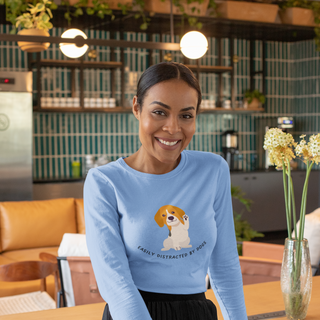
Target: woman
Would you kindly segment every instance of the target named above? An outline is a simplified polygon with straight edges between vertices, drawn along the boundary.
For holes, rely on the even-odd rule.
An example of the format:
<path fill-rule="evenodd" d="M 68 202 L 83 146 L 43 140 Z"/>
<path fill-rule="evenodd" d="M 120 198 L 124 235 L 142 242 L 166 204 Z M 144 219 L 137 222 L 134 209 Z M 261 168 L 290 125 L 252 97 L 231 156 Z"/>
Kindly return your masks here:
<path fill-rule="evenodd" d="M 139 80 L 137 94 L 133 100 L 133 112 L 139 123 L 140 149 L 132 155 L 89 171 L 84 188 L 84 197 L 87 243 L 100 293 L 107 303 L 103 318 L 117 320 L 217 320 L 216 309 L 212 302 L 205 299 L 206 275 L 209 269 L 211 284 L 221 307 L 225 320 L 242 320 L 247 319 L 243 296 L 242 281 L 236 245 L 231 201 L 229 168 L 221 156 L 210 153 L 184 150 L 192 139 L 196 129 L 196 117 L 201 101 L 201 92 L 198 82 L 191 71 L 183 65 L 174 62 L 157 64 L 147 69 Z"/>

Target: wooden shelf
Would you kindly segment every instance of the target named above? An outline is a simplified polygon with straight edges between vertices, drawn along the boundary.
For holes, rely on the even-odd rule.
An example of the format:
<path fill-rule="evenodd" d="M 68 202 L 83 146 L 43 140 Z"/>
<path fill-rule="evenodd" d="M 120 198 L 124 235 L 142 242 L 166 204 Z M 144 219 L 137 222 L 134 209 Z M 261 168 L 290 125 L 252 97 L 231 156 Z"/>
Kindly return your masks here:
<path fill-rule="evenodd" d="M 104 62 L 88 61 L 74 60 L 65 60 L 43 59 L 38 62 L 35 60 L 30 61 L 31 65 L 34 65 L 38 63 L 41 67 L 45 66 L 50 67 L 61 67 L 78 68 L 82 67 L 83 68 L 95 68 L 114 69 L 119 68 L 123 65 L 122 64 L 121 62 L 112 61 Z"/>
<path fill-rule="evenodd" d="M 102 113 L 128 113 L 132 112 L 132 108 L 127 108 L 119 106 L 120 107 L 106 108 L 97 108 L 85 107 L 87 108 L 79 107 L 46 107 L 42 108 L 34 107 L 33 111 L 36 112 L 56 112 L 71 113 L 69 112 L 76 113 L 80 112 L 89 113 L 99 112 Z"/>
<path fill-rule="evenodd" d="M 189 69 L 193 71 L 206 72 L 216 73 L 219 74 L 228 72 L 232 72 L 232 70 L 233 70 L 231 66 L 211 66 L 199 65 L 201 66 L 193 65 L 186 65 Z"/>
<path fill-rule="evenodd" d="M 71 113 L 99 113 L 132 113 L 132 108 L 118 106 L 113 108 L 95 108 L 87 107 L 89 108 L 75 107 L 50 107 L 40 108 L 34 107 L 34 112 L 48 112 L 52 113 L 56 112 Z M 262 108 L 253 109 L 253 108 L 248 109 L 240 108 L 233 108 L 229 109 L 221 108 L 214 108 L 212 109 L 200 109 L 200 114 L 205 113 L 221 113 L 219 114 L 228 113 L 237 113 L 241 114 L 246 113 L 261 113 L 266 111 Z"/>
<path fill-rule="evenodd" d="M 219 114 L 228 113 L 237 113 L 241 114 L 246 113 L 260 113 L 265 112 L 265 109 L 263 108 L 246 108 L 248 109 L 240 108 L 232 108 L 228 109 L 224 108 L 215 108 L 211 109 L 200 109 L 200 114 L 203 113 L 221 113 Z"/>

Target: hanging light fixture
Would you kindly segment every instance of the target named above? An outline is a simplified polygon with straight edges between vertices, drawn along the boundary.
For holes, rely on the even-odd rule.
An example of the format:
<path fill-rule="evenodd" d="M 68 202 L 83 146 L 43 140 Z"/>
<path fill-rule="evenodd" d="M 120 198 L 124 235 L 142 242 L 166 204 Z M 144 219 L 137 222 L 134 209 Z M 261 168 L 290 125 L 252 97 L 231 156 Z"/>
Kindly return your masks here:
<path fill-rule="evenodd" d="M 204 55 L 207 52 L 208 48 L 208 42 L 205 36 L 201 33 L 197 31 L 191 31 L 187 33 L 181 38 L 180 45 L 181 52 L 188 58 L 191 59 L 198 59 Z"/>
<path fill-rule="evenodd" d="M 78 58 L 85 54 L 88 48 L 88 45 L 78 46 L 76 44 L 68 43 L 60 43 L 59 46 L 63 54 L 70 58 Z M 87 39 L 87 37 L 85 33 L 78 29 L 76 29 L 72 28 L 65 31 L 61 36 L 61 38 L 70 38 L 72 39 L 78 37 L 82 37 L 83 39 Z"/>

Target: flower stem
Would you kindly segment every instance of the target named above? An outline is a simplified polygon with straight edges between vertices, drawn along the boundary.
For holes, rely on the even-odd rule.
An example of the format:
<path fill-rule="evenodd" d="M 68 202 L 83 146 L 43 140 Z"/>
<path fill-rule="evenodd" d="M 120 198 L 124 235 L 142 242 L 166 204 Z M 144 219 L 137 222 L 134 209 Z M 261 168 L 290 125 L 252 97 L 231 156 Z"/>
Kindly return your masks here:
<path fill-rule="evenodd" d="M 291 206 L 292 199 L 291 194 L 291 172 L 290 161 L 291 160 L 287 159 L 288 168 L 287 172 L 288 188 L 288 195 L 287 199 L 288 205 L 288 215 L 289 221 L 288 223 L 289 227 L 288 231 L 289 231 L 291 235 L 292 231 L 292 223 Z"/>
<path fill-rule="evenodd" d="M 291 230 L 289 222 L 290 216 L 290 214 L 288 204 L 287 184 L 286 179 L 286 167 L 284 161 L 285 160 L 282 160 L 283 176 L 283 185 L 284 189 L 285 203 L 287 221 L 288 239 L 292 240 L 291 235 Z"/>
<path fill-rule="evenodd" d="M 296 211 L 295 202 L 294 191 L 292 178 L 290 176 L 290 185 L 291 189 L 292 203 L 293 218 L 294 230 L 295 238 L 296 240 L 298 236 L 296 224 L 297 223 L 296 218 Z"/>
<path fill-rule="evenodd" d="M 308 160 L 307 162 L 307 171 L 304 185 L 303 190 L 301 202 L 300 217 L 300 223 L 299 236 L 299 240 L 302 241 L 303 240 L 305 223 L 306 206 L 307 200 L 307 194 L 309 178 L 311 171 L 312 167 L 314 163 L 312 161 L 310 165 Z"/>
<path fill-rule="evenodd" d="M 298 244 L 296 252 L 296 269 L 294 273 L 294 284 L 297 285 L 297 282 L 300 277 L 301 268 L 302 248 L 302 243 L 304 234 L 305 220 L 306 208 L 307 198 L 307 194 L 309 178 L 313 164 L 313 161 L 310 165 L 308 160 L 307 163 L 307 170 L 306 175 L 301 201 L 300 218 L 300 222 L 299 235 L 297 240 Z"/>

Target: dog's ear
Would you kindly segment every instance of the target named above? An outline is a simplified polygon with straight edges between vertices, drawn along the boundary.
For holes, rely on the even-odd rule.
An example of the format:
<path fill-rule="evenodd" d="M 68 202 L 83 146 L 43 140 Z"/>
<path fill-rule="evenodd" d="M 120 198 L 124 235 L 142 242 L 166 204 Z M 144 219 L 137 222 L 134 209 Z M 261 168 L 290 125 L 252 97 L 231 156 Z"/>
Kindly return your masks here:
<path fill-rule="evenodd" d="M 154 218 L 158 225 L 162 228 L 164 225 L 165 218 L 166 216 L 166 211 L 165 213 L 164 207 L 161 207 L 157 212 Z M 165 215 L 165 217 L 162 216 Z"/>
<path fill-rule="evenodd" d="M 181 209 L 177 207 L 175 207 L 175 209 L 177 213 L 177 214 L 179 217 L 180 222 L 183 224 L 185 224 L 185 222 L 183 218 L 183 217 L 185 214 L 185 212 Z"/>

